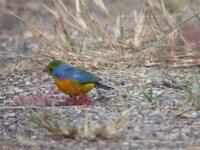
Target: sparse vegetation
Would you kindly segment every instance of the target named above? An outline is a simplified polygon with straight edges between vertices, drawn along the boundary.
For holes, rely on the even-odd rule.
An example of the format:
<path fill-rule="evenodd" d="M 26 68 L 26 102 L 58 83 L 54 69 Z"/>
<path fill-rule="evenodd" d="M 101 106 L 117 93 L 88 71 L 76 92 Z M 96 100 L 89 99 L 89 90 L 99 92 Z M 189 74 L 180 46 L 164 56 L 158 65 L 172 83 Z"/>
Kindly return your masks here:
<path fill-rule="evenodd" d="M 12 142 L 13 145 L 22 146 L 42 145 L 46 148 L 51 141 L 55 148 L 59 148 L 54 144 L 66 139 L 61 145 L 72 144 L 71 149 L 79 148 L 84 149 L 85 145 L 92 146 L 101 145 L 97 148 L 103 149 L 107 146 L 113 149 L 121 149 L 108 144 L 110 142 L 115 145 L 122 145 L 128 149 L 184 148 L 189 149 L 195 147 L 199 148 L 200 130 L 198 124 L 200 104 L 200 95 L 199 72 L 194 70 L 200 64 L 199 54 L 200 42 L 199 17 L 200 11 L 198 7 L 200 4 L 199 0 L 160 0 L 128 1 L 80 0 L 54 0 L 47 2 L 24 2 L 23 7 L 21 3 L 0 0 L 0 15 L 2 5 L 9 15 L 21 21 L 23 25 L 15 25 L 19 27 L 26 24 L 27 30 L 23 28 L 20 32 L 16 29 L 4 31 L 1 27 L 1 21 L 3 17 L 0 16 L 0 60 L 2 72 L 0 79 L 1 88 L 0 99 L 0 122 L 3 121 L 0 131 L 3 135 L 2 145 L 11 146 L 6 137 L 13 138 L 9 134 L 13 132 L 17 142 Z M 75 66 L 86 69 L 99 75 L 115 89 L 110 91 L 91 91 L 88 96 L 82 95 L 76 98 L 70 98 L 51 87 L 53 84 L 47 74 L 41 73 L 45 65 L 53 59 L 61 59 Z M 172 84 L 161 82 L 166 76 L 171 78 Z M 50 141 L 46 143 L 35 142 L 39 135 L 43 135 L 39 141 Z M 21 136 L 25 139 L 33 138 L 32 142 L 21 140 Z M 184 80 L 189 80 L 188 85 L 181 84 Z M 11 124 L 18 125 L 15 129 Z M 176 84 L 175 77 L 180 83 Z M 23 111 L 23 116 L 18 115 Z"/>
<path fill-rule="evenodd" d="M 196 72 L 196 70 L 194 70 L 194 74 L 195 78 L 194 76 L 195 79 L 191 85 L 187 87 L 189 88 L 186 89 L 187 95 L 187 100 L 191 105 L 192 106 L 198 110 L 200 109 L 200 96 L 199 92 L 200 88 L 199 77 L 199 73 L 200 69 L 198 67 Z"/>
<path fill-rule="evenodd" d="M 61 125 L 57 122 L 59 121 L 54 121 L 52 115 L 50 111 L 45 111 L 38 113 L 27 111 L 27 113 L 25 113 L 25 117 L 31 122 L 40 127 L 47 130 L 55 136 L 60 137 L 74 139 L 94 138 L 107 139 L 115 139 L 120 138 L 122 133 L 125 129 L 126 128 L 126 124 L 125 122 L 131 110 L 131 108 L 129 108 L 129 109 L 125 111 L 113 122 L 105 123 L 100 125 L 92 121 L 87 112 L 85 115 L 85 120 L 84 125 L 80 127 L 70 123 L 65 123 L 65 127 L 61 127 Z"/>
<path fill-rule="evenodd" d="M 156 100 L 153 94 L 152 88 L 149 92 L 147 92 L 143 91 L 142 93 L 147 101 L 151 104 L 154 105 L 156 105 Z"/>

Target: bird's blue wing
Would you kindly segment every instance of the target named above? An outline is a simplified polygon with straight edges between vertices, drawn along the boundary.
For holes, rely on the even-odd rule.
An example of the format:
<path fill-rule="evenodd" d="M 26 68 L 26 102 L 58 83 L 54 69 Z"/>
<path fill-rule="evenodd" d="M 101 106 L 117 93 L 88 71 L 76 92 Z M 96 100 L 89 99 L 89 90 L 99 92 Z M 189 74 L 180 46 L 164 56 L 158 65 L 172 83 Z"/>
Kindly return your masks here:
<path fill-rule="evenodd" d="M 60 66 L 54 69 L 52 73 L 53 76 L 60 79 L 73 79 L 81 83 L 92 83 L 97 82 L 102 79 L 99 78 L 99 77 L 91 73 L 81 69 L 69 66 L 70 65 L 63 65 L 61 66 Z"/>
<path fill-rule="evenodd" d="M 94 83 L 100 81 L 101 79 L 97 76 L 89 72 L 85 71 L 81 69 L 76 68 L 75 71 L 72 72 L 73 76 L 73 80 L 74 79 L 77 81 L 81 83 Z"/>
<path fill-rule="evenodd" d="M 54 68 L 52 72 L 52 75 L 57 78 L 65 80 L 63 79 L 67 79 L 72 78 L 71 75 L 71 74 L 67 73 L 71 71 L 69 70 L 72 70 L 72 67 L 66 64 L 63 64 L 59 66 Z"/>

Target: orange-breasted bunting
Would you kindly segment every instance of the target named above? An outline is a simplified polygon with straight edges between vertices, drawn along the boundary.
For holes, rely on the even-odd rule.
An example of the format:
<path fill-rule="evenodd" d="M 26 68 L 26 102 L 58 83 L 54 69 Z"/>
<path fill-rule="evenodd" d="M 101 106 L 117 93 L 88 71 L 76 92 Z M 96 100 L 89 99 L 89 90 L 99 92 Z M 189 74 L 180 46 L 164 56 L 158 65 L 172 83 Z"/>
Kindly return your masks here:
<path fill-rule="evenodd" d="M 95 87 L 100 88 L 107 90 L 111 89 L 111 87 L 104 85 L 99 82 L 101 79 L 96 75 L 79 68 L 71 66 L 59 60 L 54 60 L 47 65 L 45 69 L 53 78 L 57 87 L 66 94 L 70 96 L 77 96 L 79 95 L 88 93 L 91 89 Z"/>

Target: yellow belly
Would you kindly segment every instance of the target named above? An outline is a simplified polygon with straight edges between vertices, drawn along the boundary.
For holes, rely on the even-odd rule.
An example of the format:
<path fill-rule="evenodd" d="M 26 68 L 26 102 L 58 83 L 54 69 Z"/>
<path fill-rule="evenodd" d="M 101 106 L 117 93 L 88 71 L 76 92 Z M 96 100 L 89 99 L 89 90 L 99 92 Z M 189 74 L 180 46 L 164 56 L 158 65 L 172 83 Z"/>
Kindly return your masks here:
<path fill-rule="evenodd" d="M 54 79 L 55 83 L 60 90 L 67 94 L 71 96 L 76 96 L 87 93 L 95 86 L 95 83 L 90 83 L 82 84 L 70 79 L 68 80 L 62 80 L 55 78 Z"/>

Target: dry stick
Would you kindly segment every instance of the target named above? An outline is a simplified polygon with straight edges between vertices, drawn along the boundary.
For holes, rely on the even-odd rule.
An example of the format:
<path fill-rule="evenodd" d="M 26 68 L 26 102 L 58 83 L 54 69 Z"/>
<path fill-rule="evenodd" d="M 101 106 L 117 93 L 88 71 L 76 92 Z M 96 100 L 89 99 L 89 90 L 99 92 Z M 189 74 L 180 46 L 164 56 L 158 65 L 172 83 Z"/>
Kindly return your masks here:
<path fill-rule="evenodd" d="M 156 47 L 154 46 L 159 47 L 157 46 L 161 47 L 164 45 L 156 45 L 156 44 L 161 42 L 164 38 L 177 28 L 186 22 L 194 17 L 199 15 L 200 13 L 200 11 L 198 11 L 198 12 L 194 14 L 190 17 L 181 22 L 176 25 L 174 25 L 176 26 L 167 31 L 167 33 L 166 33 L 158 40 L 150 45 L 140 49 L 147 49 L 152 47 Z M 133 62 L 132 60 L 131 63 L 130 62 L 129 67 Z M 139 59 L 142 57 L 138 58 Z"/>
<path fill-rule="evenodd" d="M 164 34 L 160 39 L 155 42 L 156 43 L 154 44 L 159 43 L 168 35 L 174 30 L 189 20 L 196 16 L 200 14 L 200 11 L 198 11 L 198 12 L 192 15 L 192 16 L 181 22 L 176 25 L 174 25 L 176 26 L 167 31 L 168 32 Z"/>
<path fill-rule="evenodd" d="M 27 24 L 30 29 L 32 33 L 32 34 L 36 34 L 32 32 L 34 31 L 31 30 L 31 28 L 37 29 L 37 30 L 41 36 L 42 35 L 45 39 L 49 40 L 47 36 L 43 33 L 42 32 L 42 31 L 38 29 L 38 27 L 27 21 L 21 17 L 11 11 L 9 11 L 9 13 L 22 21 Z M 39 41 L 36 37 L 35 39 Z"/>
<path fill-rule="evenodd" d="M 66 19 L 64 19 L 64 21 L 67 25 L 68 24 L 76 29 L 80 32 L 83 32 L 82 29 L 77 26 L 68 20 Z M 56 13 L 51 9 L 45 5 L 43 7 L 49 12 L 55 16 L 56 18 Z"/>
<path fill-rule="evenodd" d="M 146 15 L 147 13 L 146 14 L 143 8 L 142 10 L 143 12 L 148 25 L 149 25 L 150 28 L 153 34 L 155 40 L 156 34 L 151 25 Z M 151 9 L 150 11 L 151 15 L 153 13 Z M 153 15 L 154 17 L 153 18 L 155 19 L 155 15 Z M 157 21 L 155 21 L 156 23 L 157 25 Z M 161 29 L 160 26 L 159 28 Z"/>
<path fill-rule="evenodd" d="M 177 28 L 182 25 L 189 20 L 193 18 L 193 17 L 198 15 L 199 13 L 200 15 L 200 11 L 198 11 L 198 12 L 192 15 L 192 16 L 181 22 L 176 25 L 174 25 L 176 26 L 167 31 L 167 33 L 165 34 L 158 40 L 154 43 L 153 42 L 153 47 L 154 45 L 156 49 L 159 45 L 156 44 L 158 44 L 168 35 Z"/>
<path fill-rule="evenodd" d="M 98 5 L 100 9 L 108 16 L 110 16 L 109 12 L 107 8 L 102 0 L 95 0 L 94 3 L 96 3 L 97 7 Z"/>
<path fill-rule="evenodd" d="M 157 45 L 161 43 L 160 42 L 168 35 L 177 28 L 182 25 L 186 22 L 191 19 L 195 16 L 199 15 L 200 13 L 200 11 L 198 11 L 198 12 L 194 14 L 190 17 L 175 25 L 174 27 L 167 31 L 167 33 L 166 33 L 158 40 L 154 43 L 153 42 L 153 46 L 154 48 L 154 45 L 157 50 L 158 46 L 160 47 L 160 45 Z"/>
<path fill-rule="evenodd" d="M 171 27 L 173 27 L 173 24 L 175 24 L 175 20 L 174 19 L 166 9 L 165 5 L 163 1 L 164 0 L 161 0 L 161 7 L 163 11 L 164 17 L 165 19 L 167 24 Z"/>
<path fill-rule="evenodd" d="M 88 15 L 89 19 L 91 19 L 91 21 L 93 24 L 94 26 L 95 24 L 96 30 L 97 28 L 99 32 L 103 33 L 108 40 L 109 40 L 108 44 L 111 48 L 113 50 L 119 52 L 119 51 L 115 45 L 114 45 L 113 41 L 106 31 L 103 30 L 101 26 L 100 26 L 98 21 L 99 21 L 96 17 L 90 10 L 88 7 L 88 6 L 85 1 L 81 1 L 83 6 L 85 7 L 83 8 L 86 8 Z"/>
<path fill-rule="evenodd" d="M 123 26 L 124 28 L 123 24 L 122 11 L 122 0 L 120 0 L 120 8 L 119 6 L 120 10 L 120 44 L 119 42 L 120 46 L 121 47 L 122 47 L 122 41 L 124 43 L 123 39 L 124 41 L 123 34 L 124 29 Z M 121 49 L 122 58 L 124 61 L 125 62 L 124 56 L 124 52 L 122 48 L 119 49 Z"/>
<path fill-rule="evenodd" d="M 134 63 L 133 66 L 135 66 L 138 62 L 142 60 L 145 55 L 145 52 L 144 55 L 143 53 L 141 57 L 141 55 L 137 57 L 137 59 L 135 61 L 133 60 L 135 59 L 133 59 L 135 55 L 132 55 L 131 60 L 131 61 L 128 66 L 130 66 L 133 62 L 134 61 Z M 143 12 L 148 25 L 149 25 L 150 28 L 154 36 L 153 35 L 155 41 L 156 34 L 153 29 L 151 25 L 150 24 L 149 20 L 148 20 L 146 15 L 148 14 L 146 13 L 145 12 L 143 8 L 142 10 Z M 143 50 L 149 48 L 153 46 L 151 45 L 149 46 L 148 46 L 138 49 L 138 51 L 142 50 L 143 48 Z"/>

